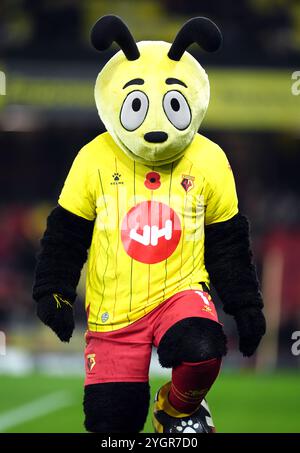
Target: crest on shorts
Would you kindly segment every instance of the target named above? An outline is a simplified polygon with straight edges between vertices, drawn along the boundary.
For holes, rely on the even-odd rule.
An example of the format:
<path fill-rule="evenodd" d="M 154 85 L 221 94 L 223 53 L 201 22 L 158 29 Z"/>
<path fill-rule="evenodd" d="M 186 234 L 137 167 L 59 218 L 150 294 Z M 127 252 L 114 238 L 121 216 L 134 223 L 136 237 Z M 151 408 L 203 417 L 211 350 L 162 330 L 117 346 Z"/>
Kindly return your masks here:
<path fill-rule="evenodd" d="M 182 179 L 181 184 L 185 191 L 188 192 L 194 187 L 194 183 L 195 177 L 190 175 L 182 175 Z"/>
<path fill-rule="evenodd" d="M 95 358 L 96 354 L 88 354 L 87 357 L 87 366 L 89 371 L 91 372 L 95 365 L 96 365 L 96 361 Z"/>

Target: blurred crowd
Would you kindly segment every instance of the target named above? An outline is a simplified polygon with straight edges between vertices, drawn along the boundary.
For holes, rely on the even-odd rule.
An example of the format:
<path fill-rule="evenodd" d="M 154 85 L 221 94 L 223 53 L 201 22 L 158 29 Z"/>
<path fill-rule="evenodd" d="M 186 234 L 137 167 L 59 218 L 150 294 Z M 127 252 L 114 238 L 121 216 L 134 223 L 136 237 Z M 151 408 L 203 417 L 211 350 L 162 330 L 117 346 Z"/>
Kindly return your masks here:
<path fill-rule="evenodd" d="M 216 59 L 216 64 L 235 64 L 237 60 L 241 64 L 250 65 L 254 64 L 273 65 L 293 64 L 299 57 L 300 31 L 300 5 L 298 0 L 215 0 L 211 1 L 203 0 L 115 0 L 111 2 L 107 0 L 84 0 L 22 0 L 2 0 L 0 6 L 0 52 L 5 56 L 32 58 L 57 58 L 61 57 L 74 59 L 92 57 L 88 41 L 88 31 L 95 18 L 109 11 L 121 14 L 130 24 L 134 24 L 137 37 L 157 39 L 164 29 L 154 26 L 164 20 L 170 24 L 174 23 L 174 32 L 176 31 L 178 21 L 196 15 L 208 16 L 221 25 L 225 37 L 224 50 L 220 58 Z M 170 29 L 169 25 L 165 28 Z"/>

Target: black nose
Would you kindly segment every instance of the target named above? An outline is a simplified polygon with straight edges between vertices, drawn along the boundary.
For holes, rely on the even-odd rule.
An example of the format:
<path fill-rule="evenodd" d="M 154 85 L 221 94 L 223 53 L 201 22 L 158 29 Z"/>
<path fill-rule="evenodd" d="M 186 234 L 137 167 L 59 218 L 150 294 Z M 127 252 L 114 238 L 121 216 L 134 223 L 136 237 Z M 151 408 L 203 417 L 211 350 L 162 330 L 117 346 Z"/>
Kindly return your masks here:
<path fill-rule="evenodd" d="M 164 132 L 160 131 L 156 131 L 152 132 L 149 132 L 144 135 L 144 139 L 149 142 L 154 143 L 161 143 L 165 142 L 168 138 L 168 134 Z"/>

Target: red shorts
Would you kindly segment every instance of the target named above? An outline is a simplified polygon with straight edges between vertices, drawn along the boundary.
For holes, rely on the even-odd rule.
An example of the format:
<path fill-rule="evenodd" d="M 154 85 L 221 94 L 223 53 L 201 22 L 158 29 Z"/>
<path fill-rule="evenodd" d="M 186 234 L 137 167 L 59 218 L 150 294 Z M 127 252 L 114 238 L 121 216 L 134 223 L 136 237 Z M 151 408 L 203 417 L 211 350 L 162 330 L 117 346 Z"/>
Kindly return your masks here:
<path fill-rule="evenodd" d="M 109 382 L 148 382 L 149 369 L 152 346 L 158 347 L 160 340 L 168 329 L 180 320 L 190 317 L 206 318 L 218 322 L 218 318 L 215 307 L 209 295 L 205 292 L 193 290 L 185 290 L 174 295 L 145 316 L 126 327 L 110 332 L 96 332 L 88 331 L 86 335 L 85 365 L 86 369 L 85 385 Z"/>

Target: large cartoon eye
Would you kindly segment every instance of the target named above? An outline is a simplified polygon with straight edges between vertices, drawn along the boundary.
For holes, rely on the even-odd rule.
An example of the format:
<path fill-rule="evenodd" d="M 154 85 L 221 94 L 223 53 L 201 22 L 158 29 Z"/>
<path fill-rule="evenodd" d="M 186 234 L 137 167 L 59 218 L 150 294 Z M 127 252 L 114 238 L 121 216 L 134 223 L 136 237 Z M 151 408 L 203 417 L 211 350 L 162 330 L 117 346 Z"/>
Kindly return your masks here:
<path fill-rule="evenodd" d="M 128 94 L 124 101 L 121 109 L 120 118 L 121 123 L 125 129 L 129 131 L 133 131 L 139 127 L 143 122 L 147 114 L 149 103 L 148 99 L 145 93 L 137 90 L 132 92 Z"/>
<path fill-rule="evenodd" d="M 186 129 L 189 125 L 191 121 L 191 112 L 187 101 L 183 95 L 178 91 L 173 90 L 166 93 L 163 99 L 163 107 L 166 114 L 169 120 L 177 129 L 182 130 Z"/>

